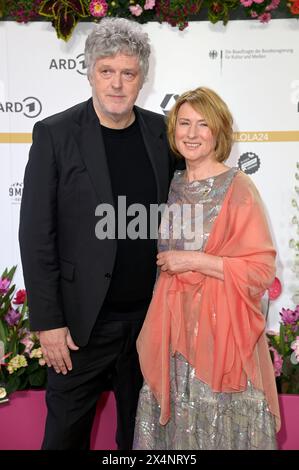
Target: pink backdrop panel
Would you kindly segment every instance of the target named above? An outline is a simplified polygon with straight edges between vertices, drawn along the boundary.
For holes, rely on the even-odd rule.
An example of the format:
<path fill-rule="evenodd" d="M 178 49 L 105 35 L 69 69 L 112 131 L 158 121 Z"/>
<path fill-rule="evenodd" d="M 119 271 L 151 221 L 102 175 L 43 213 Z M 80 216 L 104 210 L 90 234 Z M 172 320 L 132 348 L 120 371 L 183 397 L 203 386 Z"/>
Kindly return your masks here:
<path fill-rule="evenodd" d="M 45 391 L 28 391 L 14 393 L 9 403 L 0 405 L 0 450 L 35 450 L 40 449 L 43 435 L 46 414 L 45 395 Z M 104 393 L 98 404 L 97 411 L 93 427 L 91 441 L 91 449 L 96 450 L 115 450 L 116 446 L 115 442 L 116 420 L 115 402 L 113 393 Z M 278 436 L 279 448 L 282 450 L 299 450 L 299 435 L 298 431 L 299 415 L 299 395 L 280 395 L 279 398 L 281 410 L 282 422 L 282 426 Z"/>
<path fill-rule="evenodd" d="M 280 394 L 279 398 L 281 417 L 281 428 L 278 434 L 278 440 L 280 449 L 287 450 L 299 450 L 299 434 L 298 430 L 299 422 L 299 395 L 285 394 Z"/>
<path fill-rule="evenodd" d="M 40 449 L 43 435 L 46 416 L 45 393 L 44 391 L 15 392 L 8 403 L 0 405 L 0 450 L 35 450 Z M 113 393 L 104 393 L 99 401 L 91 438 L 91 448 L 94 450 L 112 450 L 116 449 L 115 441 L 116 421 L 115 402 Z"/>

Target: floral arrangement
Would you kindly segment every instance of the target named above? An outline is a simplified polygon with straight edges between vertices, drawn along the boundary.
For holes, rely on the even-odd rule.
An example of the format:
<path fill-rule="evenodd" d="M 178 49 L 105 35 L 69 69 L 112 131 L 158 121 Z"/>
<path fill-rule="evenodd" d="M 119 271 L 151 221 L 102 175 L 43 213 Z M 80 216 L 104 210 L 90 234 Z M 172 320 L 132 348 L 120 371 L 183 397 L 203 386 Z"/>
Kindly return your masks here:
<path fill-rule="evenodd" d="M 284 393 L 299 393 L 299 291 L 298 288 L 293 296 L 294 303 L 297 304 L 294 310 L 282 308 L 280 315 L 281 318 L 279 332 L 267 331 L 267 337 L 270 351 L 273 362 L 275 374 L 277 380 L 278 390 Z M 289 242 L 289 247 L 295 250 L 295 257 L 293 269 L 297 278 L 299 278 L 299 239 L 292 238 Z M 274 300 L 281 294 L 281 285 L 279 279 L 276 277 L 273 283 L 268 290 L 269 300 Z M 299 219 L 297 215 L 293 215 L 292 222 L 296 228 L 296 234 L 299 235 Z M 293 207 L 299 211 L 299 206 L 295 197 L 291 201 Z M 295 179 L 299 182 L 299 171 L 295 172 Z M 299 187 L 295 184 L 295 192 L 299 196 Z M 297 171 L 299 168 L 299 162 L 297 162 Z"/>
<path fill-rule="evenodd" d="M 282 393 L 299 393 L 299 306 L 298 304 L 294 310 L 282 308 L 280 313 L 281 319 L 279 332 L 268 331 L 267 336 L 269 344 L 269 347 L 273 362 L 275 374 L 279 388 Z"/>
<path fill-rule="evenodd" d="M 220 20 L 225 24 L 229 21 L 230 13 L 238 7 L 241 14 L 243 10 L 249 18 L 257 19 L 265 24 L 270 20 L 274 11 L 278 9 L 288 16 L 299 17 L 299 0 L 224 0 L 220 1 L 210 0 L 126 0 L 0 0 L 0 17 L 12 19 L 22 23 L 39 19 L 43 19 L 51 21 L 59 38 L 67 41 L 71 36 L 75 27 L 79 21 L 99 21 L 106 16 L 128 17 L 142 23 L 153 21 L 166 22 L 182 30 L 188 26 L 188 20 L 198 19 L 198 15 L 203 12 L 200 17 L 215 23 Z"/>
<path fill-rule="evenodd" d="M 281 2 L 280 0 L 241 0 L 242 5 L 245 7 L 247 15 L 252 18 L 259 19 L 262 23 L 266 23 L 270 21 L 271 17 L 271 13 L 278 8 Z"/>
<path fill-rule="evenodd" d="M 290 248 L 295 250 L 295 258 L 293 264 L 293 270 L 295 274 L 296 278 L 299 278 L 299 242 L 298 238 L 299 232 L 299 217 L 296 213 L 292 218 L 292 222 L 296 229 L 297 240 L 293 237 L 289 242 Z M 296 209 L 298 214 L 299 208 L 298 202 L 295 197 L 291 200 L 292 206 Z M 294 303 L 299 304 L 299 290 L 298 288 L 293 296 Z M 299 196 L 299 186 L 296 185 L 294 187 L 297 197 Z M 296 182 L 297 180 L 299 185 L 299 172 L 296 172 L 295 174 Z M 299 170 L 299 162 L 297 162 L 297 170 Z"/>
<path fill-rule="evenodd" d="M 36 387 L 40 388 L 44 388 L 46 384 L 46 367 L 37 336 L 29 331 L 28 308 L 27 304 L 26 291 L 22 289 L 15 292 L 15 285 L 11 283 L 17 267 L 13 267 L 10 271 L 5 270 L 0 278 L 0 403 L 6 401 L 9 394 L 17 390 L 23 390 Z"/>

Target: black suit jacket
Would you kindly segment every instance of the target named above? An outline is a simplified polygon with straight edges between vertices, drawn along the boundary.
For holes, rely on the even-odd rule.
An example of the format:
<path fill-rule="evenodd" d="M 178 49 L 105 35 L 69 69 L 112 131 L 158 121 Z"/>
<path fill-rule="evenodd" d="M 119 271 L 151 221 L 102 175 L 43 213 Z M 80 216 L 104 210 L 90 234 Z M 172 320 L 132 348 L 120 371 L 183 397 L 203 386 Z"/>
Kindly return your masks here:
<path fill-rule="evenodd" d="M 98 240 L 95 235 L 96 218 L 95 213 L 96 206 L 101 203 L 114 203 L 106 157 L 98 120 L 91 99 L 35 124 L 33 132 L 33 140 L 25 173 L 20 218 L 19 238 L 25 285 L 27 290 L 30 318 L 30 326 L 32 330 L 45 330 L 68 326 L 75 343 L 81 346 L 86 344 L 107 292 L 115 261 L 116 247 L 116 240 Z M 144 141 L 156 180 L 159 204 L 166 201 L 170 182 L 173 172 L 173 159 L 169 151 L 165 131 L 164 118 L 158 114 L 135 107 Z"/>

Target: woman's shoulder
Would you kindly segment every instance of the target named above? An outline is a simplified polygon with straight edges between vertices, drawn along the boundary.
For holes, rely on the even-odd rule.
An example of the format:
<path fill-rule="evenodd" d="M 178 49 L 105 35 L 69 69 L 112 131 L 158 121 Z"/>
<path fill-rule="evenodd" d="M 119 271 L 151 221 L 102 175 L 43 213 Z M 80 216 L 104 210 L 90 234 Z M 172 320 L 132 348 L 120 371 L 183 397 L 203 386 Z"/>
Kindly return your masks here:
<path fill-rule="evenodd" d="M 258 190 L 256 186 L 250 177 L 242 171 L 238 170 L 233 181 L 232 187 L 231 198 L 231 202 L 235 202 L 239 204 L 241 203 L 246 204 L 252 204 L 258 201 L 258 202 L 262 201 Z"/>

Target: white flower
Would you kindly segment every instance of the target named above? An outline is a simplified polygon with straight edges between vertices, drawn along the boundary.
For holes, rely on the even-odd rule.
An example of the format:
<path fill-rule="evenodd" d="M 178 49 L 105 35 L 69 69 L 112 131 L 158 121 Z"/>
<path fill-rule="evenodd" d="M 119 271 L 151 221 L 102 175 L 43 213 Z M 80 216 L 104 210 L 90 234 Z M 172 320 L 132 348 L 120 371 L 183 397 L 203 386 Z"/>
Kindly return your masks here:
<path fill-rule="evenodd" d="M 36 349 L 31 350 L 30 354 L 30 358 L 42 358 L 42 351 L 40 347 L 38 348 L 34 348 Z"/>
<path fill-rule="evenodd" d="M 10 374 L 14 373 L 17 370 L 28 365 L 26 358 L 24 355 L 16 355 L 10 360 L 8 364 L 7 369 L 9 373 Z"/>

